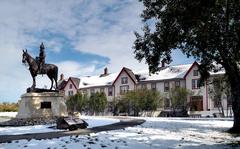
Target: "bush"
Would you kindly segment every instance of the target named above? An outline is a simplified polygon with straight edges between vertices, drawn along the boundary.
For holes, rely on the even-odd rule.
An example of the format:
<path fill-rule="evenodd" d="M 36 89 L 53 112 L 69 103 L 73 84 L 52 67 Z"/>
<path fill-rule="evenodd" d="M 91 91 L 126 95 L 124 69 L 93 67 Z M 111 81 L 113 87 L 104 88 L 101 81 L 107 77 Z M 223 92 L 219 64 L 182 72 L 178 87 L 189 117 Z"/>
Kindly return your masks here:
<path fill-rule="evenodd" d="M 0 112 L 17 112 L 18 110 L 18 104 L 16 103 L 9 103 L 3 102 L 5 103 L 1 103 L 0 106 Z"/>
<path fill-rule="evenodd" d="M 178 109 L 178 110 L 180 109 L 184 111 L 187 111 L 188 102 L 187 101 L 187 97 L 193 93 L 189 90 L 185 88 L 179 87 L 176 88 L 172 88 L 169 93 L 169 97 L 171 102 L 171 107 L 173 110 L 174 111 Z"/>
<path fill-rule="evenodd" d="M 119 109 L 119 112 L 127 112 L 130 116 L 133 110 L 133 116 L 137 116 L 140 114 L 138 113 L 145 110 L 148 111 L 152 111 L 157 110 L 158 107 L 162 106 L 162 97 L 161 97 L 159 92 L 152 90 L 133 90 L 135 91 L 130 91 L 124 94 L 121 99 L 116 105 Z"/>
<path fill-rule="evenodd" d="M 106 93 L 102 93 L 96 92 L 97 93 L 92 93 L 90 96 L 89 101 L 88 105 L 89 103 L 89 110 L 94 113 L 104 112 L 103 111 L 105 110 L 107 103 L 107 98 L 105 94 Z"/>
<path fill-rule="evenodd" d="M 73 112 L 77 111 L 81 112 L 86 108 L 88 100 L 86 95 L 82 95 L 81 93 L 78 93 L 74 95 L 69 97 L 69 98 L 66 103 L 68 110 Z"/>

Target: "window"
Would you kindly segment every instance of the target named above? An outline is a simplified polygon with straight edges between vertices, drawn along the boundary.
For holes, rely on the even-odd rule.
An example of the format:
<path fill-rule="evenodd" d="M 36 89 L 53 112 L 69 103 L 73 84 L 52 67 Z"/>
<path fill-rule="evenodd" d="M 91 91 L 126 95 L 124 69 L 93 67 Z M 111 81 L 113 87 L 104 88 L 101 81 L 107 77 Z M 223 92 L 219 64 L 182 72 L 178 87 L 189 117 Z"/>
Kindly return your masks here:
<path fill-rule="evenodd" d="M 120 86 L 120 93 L 121 95 L 125 93 L 129 90 L 129 86 L 127 85 L 123 85 L 125 86 Z"/>
<path fill-rule="evenodd" d="M 176 88 L 180 87 L 180 81 L 175 81 L 175 86 Z"/>
<path fill-rule="evenodd" d="M 72 89 L 72 84 L 70 84 L 69 87 L 69 89 Z"/>
<path fill-rule="evenodd" d="M 109 87 L 108 90 L 108 96 L 112 96 L 113 94 L 113 92 L 111 91 L 113 91 L 112 87 Z"/>
<path fill-rule="evenodd" d="M 165 92 L 169 91 L 169 82 L 164 82 L 164 90 Z"/>
<path fill-rule="evenodd" d="M 141 87 L 141 89 L 147 89 L 147 84 L 142 84 Z"/>
<path fill-rule="evenodd" d="M 109 87 L 108 90 L 108 96 L 112 96 L 113 94 L 113 92 L 112 87 Z"/>
<path fill-rule="evenodd" d="M 193 76 L 198 76 L 198 70 L 193 70 Z"/>
<path fill-rule="evenodd" d="M 68 96 L 72 96 L 73 95 L 73 91 L 68 91 Z"/>
<path fill-rule="evenodd" d="M 122 77 L 121 79 L 121 83 L 124 84 L 128 84 L 128 77 Z"/>
<path fill-rule="evenodd" d="M 41 107 L 39 108 L 44 109 L 51 109 L 51 102 L 41 102 Z"/>
<path fill-rule="evenodd" d="M 200 87 L 200 80 L 198 79 L 192 79 L 192 89 L 199 89 Z"/>
<path fill-rule="evenodd" d="M 104 93 L 104 88 L 100 88 L 100 92 L 103 93 Z"/>
<path fill-rule="evenodd" d="M 151 89 L 154 90 L 156 90 L 156 83 L 152 83 L 151 85 Z"/>
<path fill-rule="evenodd" d="M 95 93 L 95 89 L 93 88 L 91 89 L 90 90 L 91 95 L 92 94 Z"/>

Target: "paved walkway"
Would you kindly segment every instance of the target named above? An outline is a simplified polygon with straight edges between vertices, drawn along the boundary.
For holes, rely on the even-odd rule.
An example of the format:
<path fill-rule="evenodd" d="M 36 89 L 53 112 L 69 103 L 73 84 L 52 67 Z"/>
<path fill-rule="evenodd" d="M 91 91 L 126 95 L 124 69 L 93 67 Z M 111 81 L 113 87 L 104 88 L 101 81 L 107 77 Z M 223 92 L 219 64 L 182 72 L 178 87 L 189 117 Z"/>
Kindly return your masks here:
<path fill-rule="evenodd" d="M 141 119 L 123 118 L 117 118 L 121 120 L 120 121 L 120 122 L 108 125 L 90 128 L 88 129 L 80 129 L 73 131 L 60 131 L 56 132 L 38 133 L 27 134 L 15 135 L 0 135 L 0 143 L 4 143 L 13 141 L 14 140 L 18 140 L 25 139 L 29 140 L 34 139 L 40 140 L 41 139 L 48 139 L 61 137 L 75 135 L 86 135 L 90 133 L 95 133 L 103 131 L 107 131 L 121 129 L 134 126 L 139 125 L 145 122 L 145 120 Z M 118 117 L 114 117 L 116 118 Z"/>

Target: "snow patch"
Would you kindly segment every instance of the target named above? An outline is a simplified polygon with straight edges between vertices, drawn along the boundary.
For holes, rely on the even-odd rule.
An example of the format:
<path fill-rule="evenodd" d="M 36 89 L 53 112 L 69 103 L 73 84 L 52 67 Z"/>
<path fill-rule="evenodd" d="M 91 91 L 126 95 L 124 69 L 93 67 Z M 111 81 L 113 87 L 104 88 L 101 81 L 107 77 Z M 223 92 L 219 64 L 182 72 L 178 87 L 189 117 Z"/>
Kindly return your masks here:
<path fill-rule="evenodd" d="M 144 149 L 148 148 L 157 149 L 161 148 L 162 149 L 177 148 L 192 149 L 190 148 L 198 149 L 207 148 L 216 149 L 223 148 L 227 149 L 231 149 L 232 147 L 231 143 L 235 141 L 240 141 L 240 137 L 236 137 L 224 132 L 232 126 L 233 122 L 232 120 L 225 119 L 219 120 L 211 119 L 198 120 L 194 120 L 182 118 L 143 118 L 147 121 L 141 125 L 134 127 L 130 127 L 121 130 L 107 131 L 94 134 L 80 136 L 71 136 L 52 139 L 40 140 L 33 140 L 35 139 L 29 141 L 25 140 L 14 141 L 11 143 L 6 143 L 0 144 L 0 148 L 39 148 L 41 145 L 41 148 L 86 148 L 97 149 L 101 148 L 110 149 L 115 148 L 122 149 L 120 148 L 129 149 Z M 92 117 L 88 117 L 89 120 Z"/>
<path fill-rule="evenodd" d="M 16 117 L 16 116 L 18 112 L 0 112 L 0 117 Z"/>

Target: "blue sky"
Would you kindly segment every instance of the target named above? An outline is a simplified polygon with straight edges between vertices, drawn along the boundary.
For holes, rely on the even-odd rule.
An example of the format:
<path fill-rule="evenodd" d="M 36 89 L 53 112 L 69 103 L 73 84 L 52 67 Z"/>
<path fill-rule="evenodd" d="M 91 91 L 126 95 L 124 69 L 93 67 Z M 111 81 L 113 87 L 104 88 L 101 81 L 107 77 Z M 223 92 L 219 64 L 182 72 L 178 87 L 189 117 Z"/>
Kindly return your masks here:
<path fill-rule="evenodd" d="M 64 73 L 65 77 L 73 76 L 77 77 L 82 76 L 98 74 L 102 73 L 104 67 L 108 67 L 110 72 L 118 72 L 123 66 L 136 70 L 147 68 L 145 62 L 139 63 L 134 58 L 132 46 L 135 38 L 133 32 L 140 31 L 143 25 L 139 16 L 143 8 L 142 4 L 135 0 L 101 0 L 97 1 L 89 0 L 69 0 L 65 1 L 53 0 L 39 0 L 35 1 L 29 0 L 22 1 L 16 0 L 0 0 L 0 53 L 1 51 L 0 60 L 0 80 L 1 84 L 0 89 L 0 102 L 16 102 L 25 91 L 27 87 L 31 86 L 32 81 L 28 69 L 21 63 L 22 53 L 22 49 L 26 49 L 34 56 L 38 55 L 40 43 L 43 42 L 45 45 L 47 55 L 46 62 L 56 64 L 59 68 L 59 74 Z M 173 64 L 193 63 L 193 59 L 188 59 L 178 50 L 173 53 Z M 37 81 L 38 87 L 49 86 L 50 82 L 46 77 L 38 76 Z"/>

